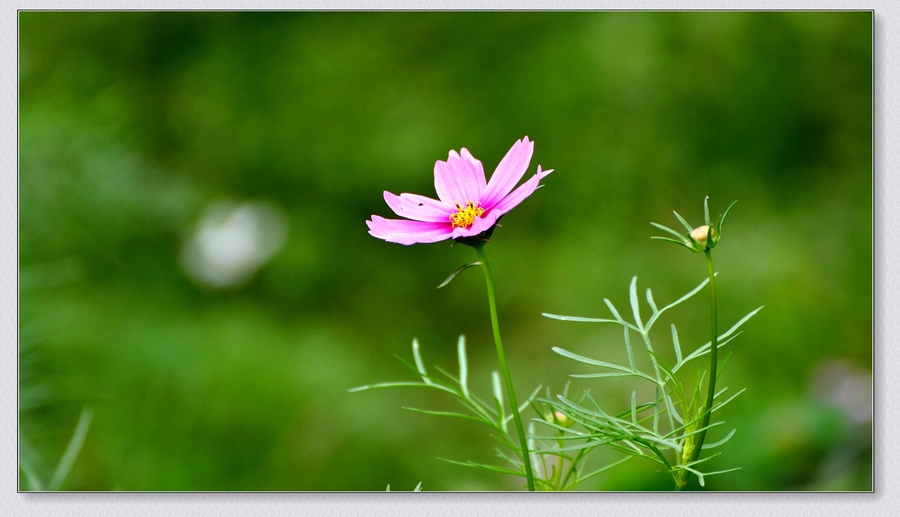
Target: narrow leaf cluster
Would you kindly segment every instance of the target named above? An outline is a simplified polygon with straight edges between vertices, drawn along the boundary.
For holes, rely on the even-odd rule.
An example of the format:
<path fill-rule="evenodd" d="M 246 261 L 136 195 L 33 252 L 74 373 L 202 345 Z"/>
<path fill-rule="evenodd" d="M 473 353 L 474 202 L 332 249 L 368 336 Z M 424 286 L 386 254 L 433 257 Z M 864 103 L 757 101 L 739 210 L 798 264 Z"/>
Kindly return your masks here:
<path fill-rule="evenodd" d="M 678 482 L 686 472 L 696 475 L 702 486 L 708 476 L 732 471 L 737 469 L 703 472 L 699 466 L 716 455 L 690 461 L 692 437 L 704 431 L 725 424 L 719 421 L 703 427 L 701 423 L 704 415 L 702 386 L 706 372 L 700 374 L 692 391 L 676 375 L 687 363 L 710 353 L 711 342 L 704 344 L 685 356 L 674 323 L 670 327 L 676 364 L 670 365 L 654 350 L 650 337 L 650 330 L 664 312 L 692 298 L 708 284 L 708 279 L 674 302 L 658 309 L 650 289 L 646 290 L 646 302 L 652 311 L 645 324 L 642 317 L 637 288 L 637 278 L 633 277 L 629 291 L 633 322 L 626 321 L 608 299 L 604 299 L 613 319 L 591 318 L 543 314 L 547 317 L 567 321 L 610 323 L 622 327 L 628 365 L 622 365 L 582 356 L 558 347 L 552 348 L 556 353 L 578 362 L 598 368 L 598 372 L 571 375 L 580 378 L 631 377 L 651 383 L 653 392 L 652 399 L 639 402 L 637 392 L 632 391 L 630 409 L 613 414 L 603 410 L 587 392 L 581 401 L 575 402 L 564 396 L 542 402 L 565 414 L 587 431 L 562 430 L 567 437 L 587 438 L 590 445 L 606 445 L 630 457 L 640 457 L 658 464 Z M 747 315 L 718 337 L 719 348 L 724 346 L 740 334 L 739 328 L 763 307 L 759 307 Z M 652 372 L 642 371 L 636 364 L 632 334 L 636 334 L 652 365 Z M 716 412 L 744 390 L 722 401 L 727 388 L 715 393 L 712 413 Z M 727 442 L 735 434 L 733 430 L 717 442 L 702 445 L 703 450 L 715 448 Z"/>
<path fill-rule="evenodd" d="M 462 419 L 477 422 L 491 428 L 491 436 L 502 446 L 495 449 L 496 455 L 501 460 L 497 465 L 438 458 L 449 463 L 525 478 L 525 461 L 530 461 L 522 457 L 521 450 L 509 430 L 509 424 L 513 417 L 504 398 L 500 374 L 496 371 L 492 372 L 492 398 L 488 401 L 472 393 L 468 386 L 468 363 L 466 353 L 465 336 L 460 336 L 458 343 L 458 377 L 436 366 L 441 376 L 429 374 L 424 365 L 418 341 L 414 339 L 412 344 L 413 364 L 398 357 L 420 380 L 411 382 L 392 382 L 361 386 L 348 391 L 355 392 L 379 388 L 408 387 L 423 387 L 451 394 L 463 408 L 464 412 L 440 411 L 408 407 L 403 408 L 417 413 Z M 539 490 L 570 490 L 582 482 L 622 462 L 622 460 L 591 472 L 584 473 L 584 460 L 588 451 L 600 444 L 587 435 L 580 438 L 562 425 L 554 423 L 552 418 L 533 420 L 556 429 L 557 436 L 545 439 L 535 437 L 533 422 L 529 429 L 529 448 L 531 455 L 532 469 L 536 472 L 535 482 Z M 538 386 L 518 408 L 520 412 L 531 406 L 539 415 L 543 415 L 535 400 L 542 387 Z M 566 447 L 573 439 L 581 442 L 574 448 Z M 548 457 L 553 457 L 555 461 L 548 461 Z"/>

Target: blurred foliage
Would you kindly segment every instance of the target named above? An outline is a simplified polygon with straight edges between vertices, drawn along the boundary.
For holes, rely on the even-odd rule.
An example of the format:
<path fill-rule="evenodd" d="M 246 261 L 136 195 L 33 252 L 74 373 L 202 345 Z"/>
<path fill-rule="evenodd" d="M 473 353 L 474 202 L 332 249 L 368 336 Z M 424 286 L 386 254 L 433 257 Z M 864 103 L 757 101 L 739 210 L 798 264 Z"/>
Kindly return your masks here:
<path fill-rule="evenodd" d="M 705 278 L 703 258 L 649 239 L 652 221 L 673 224 L 672 209 L 698 221 L 706 194 L 716 214 L 738 198 L 717 251 L 720 326 L 726 328 L 752 308 L 766 305 L 736 341 L 722 383 L 746 391 L 721 416 L 738 431 L 711 468 L 744 467 L 707 483 L 712 490 L 871 490 L 871 416 L 851 417 L 870 401 L 835 371 L 870 380 L 872 348 L 872 12 L 274 13 L 20 12 L 19 84 L 20 442 L 25 441 L 37 475 L 49 479 L 86 404 L 93 408 L 93 422 L 66 486 L 70 490 L 375 490 L 422 485 L 428 490 L 518 490 L 516 481 L 443 463 L 434 458 L 489 460 L 494 443 L 478 425 L 405 412 L 399 406 L 445 408 L 446 399 L 413 389 L 347 394 L 348 387 L 400 378 L 413 336 L 434 363 L 452 370 L 460 333 L 468 339 L 473 389 L 488 394 L 494 356 L 483 278 L 467 272 L 439 292 L 435 288 L 449 273 L 476 257 L 466 246 L 389 244 L 367 236 L 364 220 L 372 214 L 389 215 L 381 191 L 433 194 L 432 164 L 465 145 L 491 172 L 513 141 L 527 135 L 537 143 L 532 167 L 555 168 L 542 189 L 505 218 L 491 245 L 501 323 L 514 380 L 523 396 L 540 383 L 559 392 L 578 365 L 549 351 L 554 345 L 597 358 L 620 354 L 621 333 L 609 328 L 547 320 L 541 312 L 605 317 L 604 296 L 624 307 L 632 274 L 660 300 L 673 300 Z M 207 288 L 188 277 L 180 260 L 187 239 L 209 206 L 221 201 L 270 203 L 283 213 L 288 228 L 282 249 L 250 279 L 228 289 Z M 669 490 L 668 475 L 630 461 L 580 489 Z M 708 307 L 702 297 L 671 312 L 687 350 L 706 342 Z M 629 383 L 574 382 L 573 386 L 628 408 Z"/>

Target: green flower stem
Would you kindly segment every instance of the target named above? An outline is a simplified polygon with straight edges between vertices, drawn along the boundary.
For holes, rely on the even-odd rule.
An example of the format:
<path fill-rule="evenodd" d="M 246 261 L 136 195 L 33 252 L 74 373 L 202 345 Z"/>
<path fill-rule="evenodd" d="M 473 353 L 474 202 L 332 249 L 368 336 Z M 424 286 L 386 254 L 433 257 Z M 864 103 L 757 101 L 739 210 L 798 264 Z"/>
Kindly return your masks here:
<path fill-rule="evenodd" d="M 571 462 L 570 467 L 565 477 L 560 485 L 560 490 L 565 490 L 568 485 L 568 480 L 575 474 L 575 485 L 578 482 L 577 477 L 577 467 L 585 453 L 588 449 L 583 447 L 579 452 L 575 459 Z"/>
<path fill-rule="evenodd" d="M 706 428 L 709 424 L 714 399 L 717 374 L 717 349 L 718 345 L 717 314 L 717 309 L 714 268 L 710 250 L 707 248 L 705 251 L 709 280 L 711 300 L 711 338 L 710 361 L 710 374 L 706 404 L 703 419 L 701 423 L 701 428 Z M 691 461 L 696 460 L 699 456 L 706 434 L 706 430 L 699 432 L 696 448 L 692 455 Z"/>
<path fill-rule="evenodd" d="M 561 491 L 563 486 L 562 477 L 562 473 L 564 465 L 564 459 L 561 453 L 557 458 L 557 462 L 556 471 L 554 476 L 556 483 L 556 490 Z M 558 447 L 561 449 L 565 447 L 564 441 L 560 439 L 561 440 L 557 440 Z M 557 435 L 560 436 L 562 435 L 562 431 L 557 431 Z"/>
<path fill-rule="evenodd" d="M 534 480 L 526 436 L 519 412 L 516 398 L 500 335 L 493 281 L 490 266 L 484 250 L 484 244 L 475 247 L 480 259 L 485 275 L 495 344 L 510 404 L 521 447 L 522 457 L 529 491 L 535 491 Z"/>
<path fill-rule="evenodd" d="M 708 427 L 711 416 L 717 373 L 717 348 L 718 344 L 717 315 L 717 309 L 714 268 L 710 250 L 708 247 L 705 251 L 709 281 L 711 300 L 711 337 L 710 360 L 710 373 L 708 391 L 700 427 L 704 428 Z M 699 457 L 706 434 L 706 429 L 703 429 L 696 437 L 690 456 L 684 463 L 696 461 Z M 685 470 L 683 475 L 676 483 L 677 489 L 681 490 L 686 484 L 690 473 Z"/>

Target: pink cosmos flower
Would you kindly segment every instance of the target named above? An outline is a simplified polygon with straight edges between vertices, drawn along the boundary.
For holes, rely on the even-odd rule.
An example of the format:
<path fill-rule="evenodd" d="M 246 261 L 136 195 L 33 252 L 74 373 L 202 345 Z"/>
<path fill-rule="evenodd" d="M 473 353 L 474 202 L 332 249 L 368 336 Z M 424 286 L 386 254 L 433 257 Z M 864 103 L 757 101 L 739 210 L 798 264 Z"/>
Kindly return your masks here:
<path fill-rule="evenodd" d="M 407 219 L 386 219 L 373 214 L 366 222 L 371 235 L 391 242 L 409 245 L 416 243 L 430 243 L 450 239 L 463 239 L 476 236 L 491 229 L 501 216 L 513 209 L 538 188 L 540 180 L 553 171 L 542 171 L 539 164 L 536 174 L 514 190 L 513 189 L 528 169 L 535 144 L 526 137 L 516 142 L 501 161 L 487 184 L 481 162 L 473 157 L 466 148 L 462 148 L 460 153 L 450 150 L 447 161 L 437 161 L 434 168 L 435 184 L 438 200 L 414 194 L 403 193 L 398 196 L 385 190 L 384 198 L 390 208 L 398 215 Z"/>

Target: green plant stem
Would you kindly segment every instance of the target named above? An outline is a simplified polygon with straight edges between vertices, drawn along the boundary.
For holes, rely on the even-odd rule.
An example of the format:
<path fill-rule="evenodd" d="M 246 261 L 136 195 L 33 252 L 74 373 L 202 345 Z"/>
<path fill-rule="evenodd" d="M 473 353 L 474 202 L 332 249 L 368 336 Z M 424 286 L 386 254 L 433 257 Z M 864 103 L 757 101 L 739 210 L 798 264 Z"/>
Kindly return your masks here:
<path fill-rule="evenodd" d="M 510 405 L 520 443 L 521 452 L 529 491 L 535 491 L 534 480 L 526 436 L 519 412 L 514 390 L 501 339 L 498 320 L 494 287 L 491 270 L 482 244 L 474 247 L 478 254 L 485 274 L 494 339 Z"/>
<path fill-rule="evenodd" d="M 717 373 L 717 348 L 718 344 L 717 315 L 717 309 L 714 268 L 710 249 L 706 248 L 705 252 L 709 281 L 711 300 L 711 337 L 710 360 L 710 375 L 707 395 L 700 427 L 702 431 L 697 434 L 690 456 L 684 463 L 691 463 L 699 458 L 707 431 L 705 428 L 709 425 L 715 393 L 715 388 Z M 679 491 L 685 486 L 690 473 L 685 470 L 683 476 L 676 480 L 676 487 Z"/>
<path fill-rule="evenodd" d="M 572 461 L 568 472 L 560 485 L 560 490 L 565 490 L 568 485 L 567 484 L 570 477 L 577 473 L 577 468 L 578 464 L 585 453 L 585 451 L 588 449 L 582 448 L 579 452 L 575 459 Z M 573 486 L 578 483 L 577 476 Z"/>

